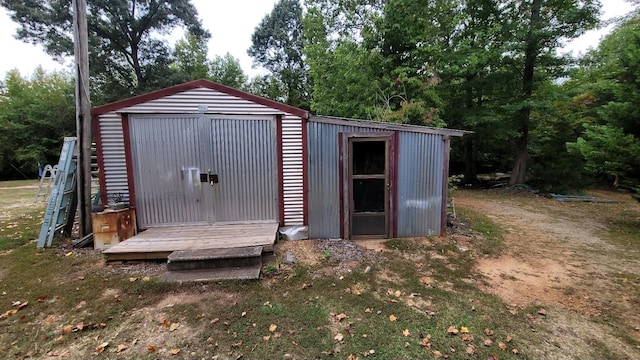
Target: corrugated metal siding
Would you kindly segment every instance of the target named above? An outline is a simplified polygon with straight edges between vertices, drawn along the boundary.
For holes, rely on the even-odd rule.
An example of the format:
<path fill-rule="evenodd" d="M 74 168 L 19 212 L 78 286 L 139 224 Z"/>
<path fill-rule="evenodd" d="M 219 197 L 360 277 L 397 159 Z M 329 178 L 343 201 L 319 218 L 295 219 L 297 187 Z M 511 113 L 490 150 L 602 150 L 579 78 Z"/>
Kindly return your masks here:
<path fill-rule="evenodd" d="M 304 205 L 303 202 L 303 156 L 302 119 L 292 116 L 286 116 L 282 118 L 282 148 L 283 170 L 283 188 L 284 210 L 284 225 L 299 225 L 303 224 Z"/>
<path fill-rule="evenodd" d="M 219 184 L 213 186 L 214 194 L 215 222 L 232 222 L 269 220 L 278 221 L 278 187 L 275 120 L 271 118 L 263 119 L 230 119 L 217 117 L 211 120 L 212 156 L 211 173 L 218 174 Z"/>
<path fill-rule="evenodd" d="M 198 88 L 122 109 L 118 113 L 193 114 L 201 112 L 199 106 L 205 106 L 209 114 L 268 115 L 282 114 L 282 111 L 213 90 L 206 88 Z M 298 117 L 285 113 L 282 120 L 283 133 L 282 137 L 283 151 L 284 219 L 285 225 L 291 225 L 302 224 L 304 211 L 303 204 L 302 143 L 302 120 Z M 128 186 L 126 174 L 124 147 L 120 115 L 115 113 L 100 115 L 100 126 L 102 131 L 105 168 L 105 178 L 107 194 L 121 193 L 128 202 Z"/>
<path fill-rule="evenodd" d="M 189 117 L 176 116 L 160 118 L 156 115 L 152 117 L 130 116 L 129 121 L 134 179 L 136 186 L 137 219 L 141 227 L 206 223 L 209 215 L 204 207 L 203 194 L 203 185 L 199 180 L 203 151 L 198 137 L 202 130 L 202 121 L 200 116 L 194 114 Z"/>
<path fill-rule="evenodd" d="M 136 105 L 118 110 L 122 113 L 199 113 L 199 106 L 207 106 L 207 113 L 234 114 L 281 114 L 282 111 L 275 109 L 221 92 L 206 88 L 197 88 Z"/>
<path fill-rule="evenodd" d="M 426 134 L 403 132 L 399 132 L 397 192 L 398 196 L 397 233 L 398 237 L 425 236 L 439 235 L 441 224 L 440 219 L 441 215 L 443 176 L 443 136 Z"/>
<path fill-rule="evenodd" d="M 136 187 L 136 200 L 141 227 L 194 224 L 214 222 L 277 221 L 278 213 L 277 163 L 275 119 L 271 116 L 264 118 L 214 117 L 194 114 L 190 115 L 131 115 L 130 122 L 134 176 Z M 219 182 L 214 185 L 200 181 L 200 174 L 216 174 Z"/>
<path fill-rule="evenodd" d="M 442 135 L 436 135 L 398 131 L 397 196 L 397 229 L 399 237 L 439 235 L 442 194 L 443 150 Z M 340 158 L 338 142 L 338 133 L 377 132 L 384 132 L 386 129 L 348 126 L 308 121 L 309 192 L 309 238 L 335 238 L 340 236 L 340 199 L 339 176 Z"/>
<path fill-rule="evenodd" d="M 124 141 L 121 116 L 113 113 L 101 116 L 99 124 L 102 144 L 102 151 L 104 168 L 100 175 L 104 177 L 106 185 L 106 191 L 107 197 L 110 202 L 115 194 L 121 194 L 124 202 L 129 202 L 129 195 L 124 145 Z"/>
<path fill-rule="evenodd" d="M 384 130 L 328 124 L 311 121 L 307 123 L 309 180 L 309 238 L 340 238 L 340 197 L 339 178 L 340 158 L 338 142 L 338 132 L 379 132 Z"/>

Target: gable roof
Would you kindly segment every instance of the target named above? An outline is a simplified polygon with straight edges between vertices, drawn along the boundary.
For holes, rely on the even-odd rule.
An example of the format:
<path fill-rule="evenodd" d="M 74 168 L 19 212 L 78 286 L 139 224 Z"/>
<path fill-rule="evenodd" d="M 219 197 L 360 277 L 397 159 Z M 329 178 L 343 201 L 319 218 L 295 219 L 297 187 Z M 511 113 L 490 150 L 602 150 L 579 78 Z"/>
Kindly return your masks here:
<path fill-rule="evenodd" d="M 309 115 L 308 111 L 239 90 L 211 81 L 203 79 L 199 79 L 147 93 L 92 108 L 92 116 L 97 116 L 140 104 L 197 88 L 206 88 L 217 91 L 236 97 L 259 104 L 288 113 L 292 114 L 301 118 L 307 119 Z"/>

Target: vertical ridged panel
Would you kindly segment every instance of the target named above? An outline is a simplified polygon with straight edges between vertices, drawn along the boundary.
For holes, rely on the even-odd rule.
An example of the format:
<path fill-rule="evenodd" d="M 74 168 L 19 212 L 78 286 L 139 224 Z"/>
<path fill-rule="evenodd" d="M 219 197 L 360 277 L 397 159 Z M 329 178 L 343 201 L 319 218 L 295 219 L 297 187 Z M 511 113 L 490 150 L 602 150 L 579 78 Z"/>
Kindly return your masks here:
<path fill-rule="evenodd" d="M 101 175 L 105 179 L 107 199 L 113 199 L 114 194 L 121 194 L 124 202 L 129 202 L 129 196 L 124 145 L 124 141 L 121 117 L 120 115 L 113 113 L 101 117 L 99 125 L 100 129 L 103 160 L 104 167 L 101 171 Z"/>
<path fill-rule="evenodd" d="M 440 221 L 441 215 L 443 176 L 443 143 L 442 136 L 438 135 L 404 132 L 399 132 L 399 139 L 398 176 L 397 182 L 398 186 L 398 194 L 397 235 L 401 237 L 422 236 L 431 236 L 439 234 L 441 225 Z"/>
<path fill-rule="evenodd" d="M 207 222 L 207 214 L 202 207 L 202 186 L 199 180 L 201 149 L 198 136 L 201 130 L 201 120 L 198 114 L 186 117 L 176 116 L 130 117 L 131 144 L 134 179 L 136 186 L 136 200 L 138 220 L 142 227 L 168 225 L 194 224 Z"/>
<path fill-rule="evenodd" d="M 294 115 L 283 113 L 279 110 L 207 88 L 196 88 L 119 110 L 117 111 L 135 116 L 135 114 L 178 114 L 175 116 L 198 116 L 202 106 L 206 107 L 206 114 L 215 114 L 246 115 L 250 117 L 257 115 L 269 118 L 278 114 L 282 114 L 282 140 L 284 221 L 285 225 L 302 224 L 304 212 L 303 197 L 303 188 L 302 119 Z M 121 193 L 126 201 L 128 200 L 128 187 L 122 128 L 120 115 L 114 112 L 100 116 L 100 125 L 103 143 L 103 157 L 105 165 L 104 174 L 107 194 Z"/>
<path fill-rule="evenodd" d="M 282 119 L 282 150 L 283 172 L 283 192 L 284 214 L 284 225 L 302 225 L 304 220 L 303 187 L 303 172 L 302 119 L 292 116 L 284 116 Z"/>
<path fill-rule="evenodd" d="M 340 238 L 340 193 L 339 178 L 340 158 L 338 140 L 338 134 L 346 132 L 379 132 L 385 130 L 331 124 L 309 121 L 308 125 L 309 193 L 309 238 Z"/>
<path fill-rule="evenodd" d="M 442 198 L 443 174 L 443 148 L 442 135 L 398 131 L 397 197 L 397 237 L 430 236 L 439 234 Z M 311 238 L 335 238 L 340 236 L 340 189 L 339 178 L 340 158 L 338 140 L 338 133 L 368 133 L 385 131 L 386 129 L 349 126 L 309 121 L 308 126 L 309 188 L 309 234 Z"/>
<path fill-rule="evenodd" d="M 235 119 L 216 118 L 211 120 L 212 156 L 211 171 L 219 176 L 219 184 L 214 185 L 215 191 L 214 196 L 215 222 L 223 222 L 277 220 L 278 214 L 278 188 L 275 121 L 271 118 L 263 119 Z"/>

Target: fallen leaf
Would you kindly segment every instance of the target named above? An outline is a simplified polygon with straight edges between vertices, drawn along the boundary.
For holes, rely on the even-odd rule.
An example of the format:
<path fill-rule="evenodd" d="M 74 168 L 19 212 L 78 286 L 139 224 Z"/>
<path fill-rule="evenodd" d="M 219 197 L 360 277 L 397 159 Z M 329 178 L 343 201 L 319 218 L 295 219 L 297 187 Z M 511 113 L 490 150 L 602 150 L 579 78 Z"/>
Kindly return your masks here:
<path fill-rule="evenodd" d="M 142 281 L 145 282 L 147 282 L 151 280 L 151 278 L 147 276 L 143 277 Z"/>
<path fill-rule="evenodd" d="M 472 345 L 468 345 L 465 350 L 466 354 L 471 355 L 475 354 L 476 350 L 474 346 Z"/>
<path fill-rule="evenodd" d="M 171 349 L 170 352 L 171 355 L 178 355 L 181 351 L 181 349 L 177 348 L 173 348 L 175 349 Z"/>
<path fill-rule="evenodd" d="M 464 334 L 468 334 L 469 333 L 469 329 L 467 327 L 463 326 L 460 328 L 460 332 Z"/>
<path fill-rule="evenodd" d="M 24 308 L 28 305 L 28 301 L 20 303 L 17 307 L 17 310 L 20 310 Z"/>
<path fill-rule="evenodd" d="M 537 312 L 539 315 L 546 316 L 547 312 L 546 313 L 546 309 L 542 308 L 540 308 Z"/>
<path fill-rule="evenodd" d="M 461 338 L 462 341 L 469 342 L 473 341 L 473 339 L 474 339 L 472 335 L 468 334 L 464 334 Z"/>
<path fill-rule="evenodd" d="M 241 341 L 237 343 L 234 343 L 230 346 L 233 348 L 239 348 L 242 344 L 243 342 Z"/>
<path fill-rule="evenodd" d="M 166 317 L 161 317 L 159 320 L 160 326 L 163 327 L 168 327 L 172 324 L 171 323 Z"/>
<path fill-rule="evenodd" d="M 2 314 L 0 314 L 0 319 L 4 319 L 7 318 L 12 315 L 16 313 L 17 313 L 17 309 L 11 309 Z"/>
<path fill-rule="evenodd" d="M 436 358 L 441 358 L 443 356 L 441 352 L 436 350 L 432 352 L 433 356 Z"/>
<path fill-rule="evenodd" d="M 368 308 L 366 308 L 365 311 L 365 313 L 372 313 L 372 309 Z"/>
<path fill-rule="evenodd" d="M 493 343 L 494 342 L 490 339 L 486 339 L 483 343 L 485 346 L 490 347 Z"/>
<path fill-rule="evenodd" d="M 400 290 L 396 290 L 394 293 L 394 294 L 396 297 L 400 297 L 402 294 Z"/>
<path fill-rule="evenodd" d="M 215 318 L 211 320 L 210 323 L 213 323 L 211 324 L 219 322 L 219 318 Z"/>
<path fill-rule="evenodd" d="M 494 331 L 490 329 L 486 328 L 485 329 L 484 331 L 485 335 L 490 336 L 494 335 Z"/>
<path fill-rule="evenodd" d="M 246 311 L 244 312 L 242 312 L 241 317 L 245 317 L 247 313 Z"/>
<path fill-rule="evenodd" d="M 360 359 L 356 356 L 352 354 L 350 354 L 347 358 L 347 360 L 358 360 Z"/>
<path fill-rule="evenodd" d="M 447 330 L 448 333 L 453 335 L 457 335 L 459 331 L 458 329 L 453 326 L 450 326 Z"/>
<path fill-rule="evenodd" d="M 506 351 L 507 347 L 506 344 L 502 343 L 504 342 L 499 342 L 498 346 L 501 350 Z"/>
<path fill-rule="evenodd" d="M 169 330 L 171 332 L 172 332 L 178 329 L 180 325 L 179 323 L 171 323 Z"/>
<path fill-rule="evenodd" d="M 372 349 L 364 353 L 364 356 L 367 357 L 375 354 L 375 350 Z"/>
<path fill-rule="evenodd" d="M 513 350 L 512 348 L 512 353 L 514 354 L 518 354 L 519 353 L 518 349 L 514 348 Z"/>
<path fill-rule="evenodd" d="M 269 331 L 273 333 L 274 332 L 277 330 L 278 326 L 275 324 L 271 324 L 269 327 Z"/>
<path fill-rule="evenodd" d="M 72 332 L 73 330 L 73 325 L 68 325 L 64 326 L 62 330 L 62 334 L 68 334 Z"/>
<path fill-rule="evenodd" d="M 423 338 L 419 344 L 422 347 L 427 349 L 431 348 L 432 344 L 431 345 L 430 340 L 431 336 L 429 335 L 427 335 L 427 336 Z"/>
<path fill-rule="evenodd" d="M 84 276 L 80 276 L 79 275 L 78 280 L 82 281 L 86 279 L 85 278 Z"/>
<path fill-rule="evenodd" d="M 266 341 L 270 340 L 271 336 L 269 335 L 265 335 L 267 336 L 263 336 L 263 340 Z"/>
<path fill-rule="evenodd" d="M 343 340 L 344 336 L 340 333 L 338 333 L 334 338 L 336 341 L 341 342 Z"/>
<path fill-rule="evenodd" d="M 347 315 L 343 313 L 336 315 L 335 317 L 337 321 L 341 321 L 347 318 Z"/>
<path fill-rule="evenodd" d="M 407 337 L 411 336 L 411 334 L 409 330 L 407 329 L 406 329 L 402 331 L 403 336 Z"/>
<path fill-rule="evenodd" d="M 512 341 L 512 337 L 511 336 L 507 336 L 505 339 L 506 342 L 509 343 Z"/>
<path fill-rule="evenodd" d="M 148 345 L 147 348 L 148 351 L 151 352 L 156 352 L 158 350 L 157 346 L 153 345 Z"/>
<path fill-rule="evenodd" d="M 129 280 L 130 282 L 134 282 L 137 281 L 138 278 L 134 277 L 130 277 Z"/>
<path fill-rule="evenodd" d="M 96 347 L 95 352 L 98 353 L 102 353 L 109 344 L 109 342 L 105 342 Z"/>
<path fill-rule="evenodd" d="M 389 316 L 389 321 L 393 322 L 397 321 L 398 318 L 394 315 L 393 314 Z"/>
<path fill-rule="evenodd" d="M 68 252 L 63 256 L 68 257 L 74 254 L 73 253 L 72 251 L 71 251 L 69 252 Z"/>
<path fill-rule="evenodd" d="M 117 347 L 117 352 L 119 353 L 127 349 L 128 347 L 127 345 L 123 344 L 119 344 Z"/>

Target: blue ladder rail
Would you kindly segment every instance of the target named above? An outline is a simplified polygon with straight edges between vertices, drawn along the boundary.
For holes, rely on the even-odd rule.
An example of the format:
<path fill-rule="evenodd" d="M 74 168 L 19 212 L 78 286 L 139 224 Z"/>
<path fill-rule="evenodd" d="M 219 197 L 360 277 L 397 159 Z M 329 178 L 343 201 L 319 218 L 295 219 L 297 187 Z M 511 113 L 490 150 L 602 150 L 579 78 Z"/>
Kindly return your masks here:
<path fill-rule="evenodd" d="M 77 182 L 77 137 L 65 137 L 61 152 L 54 183 L 50 198 L 46 208 L 42 226 L 39 236 L 37 247 L 41 248 L 52 245 L 55 234 L 66 228 L 73 220 L 73 216 L 77 203 L 77 196 L 76 192 Z"/>

